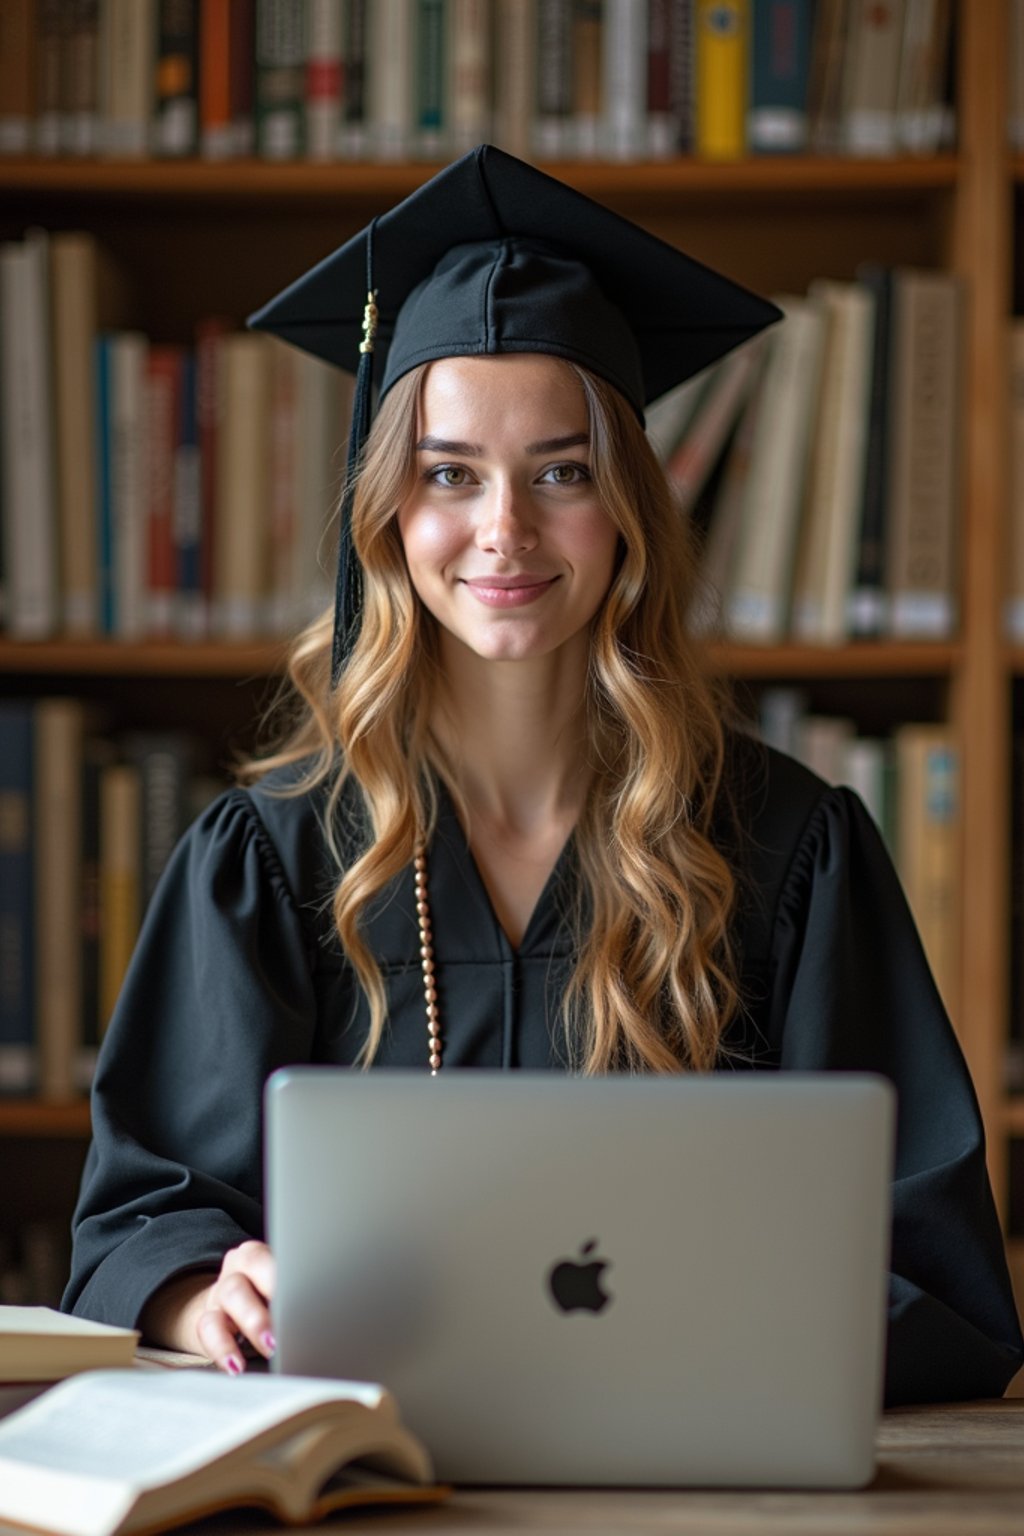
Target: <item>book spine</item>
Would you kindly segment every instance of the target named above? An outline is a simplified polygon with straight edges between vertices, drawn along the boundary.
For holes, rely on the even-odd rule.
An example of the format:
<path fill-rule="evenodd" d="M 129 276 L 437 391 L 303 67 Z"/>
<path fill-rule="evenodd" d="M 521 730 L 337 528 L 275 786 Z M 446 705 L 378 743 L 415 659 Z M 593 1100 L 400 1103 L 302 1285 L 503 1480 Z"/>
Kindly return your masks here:
<path fill-rule="evenodd" d="M 271 359 L 270 448 L 271 457 L 269 546 L 270 588 L 268 608 L 268 627 L 273 634 L 286 634 L 291 630 L 293 619 L 293 589 L 297 581 L 295 570 L 298 533 L 298 492 L 300 468 L 299 441 L 299 369 L 300 355 L 296 349 L 288 346 L 274 346 Z"/>
<path fill-rule="evenodd" d="M 1008 638 L 1017 643 L 1024 642 L 1024 320 L 1016 319 L 1011 323 L 1009 341 L 1010 373 L 1010 549 L 1008 591 L 1006 603 L 1005 627 Z"/>
<path fill-rule="evenodd" d="M 73 0 L 68 71 L 68 93 L 67 152 L 74 157 L 90 157 L 96 154 L 100 144 L 100 123 L 98 93 L 99 71 L 98 53 L 100 25 L 99 0 Z"/>
<path fill-rule="evenodd" d="M 28 703 L 0 701 L 0 1094 L 27 1094 L 36 1087 L 35 1018 L 34 909 L 32 829 L 33 744 L 32 706 Z"/>
<path fill-rule="evenodd" d="M 129 734 L 123 743 L 126 759 L 138 772 L 140 803 L 140 916 L 144 913 L 185 826 L 186 788 L 192 765 L 192 752 L 190 740 L 182 733 L 144 732 Z"/>
<path fill-rule="evenodd" d="M 571 45 L 572 0 L 536 0 L 535 68 L 536 98 L 532 149 L 539 158 L 555 159 L 569 152 L 571 146 L 572 80 Z"/>
<path fill-rule="evenodd" d="M 218 160 L 230 158 L 234 152 L 234 134 L 231 110 L 230 77 L 231 21 L 231 0 L 205 0 L 200 9 L 199 70 L 200 150 L 204 158 Z"/>
<path fill-rule="evenodd" d="M 202 465 L 197 416 L 197 359 L 194 353 L 186 352 L 181 358 L 179 404 L 174 455 L 174 534 L 176 555 L 177 587 L 175 610 L 175 628 L 184 638 L 198 639 L 207 633 L 208 608 L 203 571 L 204 546 Z"/>
<path fill-rule="evenodd" d="M 962 297 L 957 279 L 952 274 L 896 270 L 893 295 L 894 371 L 889 497 L 892 535 L 887 555 L 892 634 L 900 638 L 945 639 L 955 628 L 954 558 L 959 497 L 959 442 L 960 312 Z"/>
<path fill-rule="evenodd" d="M 251 637 L 263 630 L 266 589 L 267 498 L 270 479 L 269 448 L 269 369 L 268 338 L 246 334 L 226 337 L 223 346 L 224 380 L 224 421 L 218 452 L 218 467 L 215 580 L 217 631 L 224 638 Z"/>
<path fill-rule="evenodd" d="M 369 28 L 368 0 L 348 0 L 345 15 L 345 36 L 344 47 L 346 74 L 343 107 L 343 142 L 345 155 L 351 159 L 362 159 L 368 154 L 370 123 L 368 56 Z"/>
<path fill-rule="evenodd" d="M 40 639 L 56 632 L 58 611 L 55 486 L 53 476 L 53 420 L 48 361 L 50 354 L 49 260 L 47 236 L 33 230 L 22 243 L 10 242 L 0 248 L 0 327 L 5 341 L 0 353 L 3 441 L 4 565 L 7 584 L 8 630 L 14 639 Z"/>
<path fill-rule="evenodd" d="M 415 102 L 414 139 L 416 152 L 423 159 L 437 159 L 445 152 L 447 128 L 445 117 L 445 103 L 448 94 L 446 80 L 449 63 L 447 48 L 446 8 L 448 0 L 417 0 L 414 33 L 415 40 L 413 65 L 415 77 Z"/>
<path fill-rule="evenodd" d="M 700 491 L 716 463 L 744 405 L 749 391 L 755 383 L 763 349 L 755 344 L 727 356 L 715 371 L 689 430 L 669 459 L 666 468 L 680 511 L 686 515 L 692 511 Z"/>
<path fill-rule="evenodd" d="M 747 135 L 751 153 L 803 153 L 808 147 L 807 96 L 813 14 L 811 0 L 762 0 L 761 5 L 754 5 L 750 108 L 748 114 Z"/>
<path fill-rule="evenodd" d="M 296 422 L 298 450 L 298 473 L 290 613 L 292 626 L 301 627 L 321 616 L 331 600 L 331 585 L 325 570 L 324 551 L 332 513 L 340 501 L 347 427 L 354 390 L 352 377 L 309 356 L 299 358 Z"/>
<path fill-rule="evenodd" d="M 111 350 L 111 476 L 114 573 L 116 588 L 116 634 L 123 639 L 140 639 L 145 632 L 145 597 L 147 577 L 147 534 L 148 514 L 145 471 L 145 387 L 148 338 L 137 332 L 119 332 L 113 340 Z"/>
<path fill-rule="evenodd" d="M 343 18 L 339 0 L 309 0 L 308 23 L 309 30 L 305 70 L 306 128 L 306 152 L 310 161 L 329 162 L 338 158 L 343 87 Z"/>
<path fill-rule="evenodd" d="M 206 633 L 214 599 L 214 575 L 218 472 L 217 467 L 219 442 L 223 419 L 222 362 L 223 339 L 230 331 L 230 323 L 219 317 L 209 317 L 199 322 L 196 331 L 195 370 L 195 439 L 197 443 L 200 474 L 199 499 L 200 557 L 201 630 L 196 633 Z M 178 437 L 187 441 L 188 435 L 183 403 L 183 418 Z"/>
<path fill-rule="evenodd" d="M 843 91 L 843 146 L 849 154 L 886 155 L 894 153 L 897 147 L 896 124 L 896 103 L 905 0 L 852 0 L 850 51 L 846 66 Z"/>
<path fill-rule="evenodd" d="M 721 637 L 725 631 L 724 614 L 732 573 L 736 566 L 743 525 L 744 508 L 749 496 L 750 472 L 760 413 L 764 406 L 763 379 L 761 374 L 749 394 L 735 430 L 711 513 L 702 553 L 700 586 L 688 617 L 694 632 L 703 636 Z"/>
<path fill-rule="evenodd" d="M 231 0 L 230 19 L 229 80 L 231 135 L 234 157 L 241 158 L 252 156 L 256 148 L 255 109 L 255 94 L 256 0 Z"/>
<path fill-rule="evenodd" d="M 154 153 L 159 156 L 172 157 L 195 156 L 199 140 L 198 113 L 198 63 L 199 33 L 198 0 L 159 0 L 157 31 L 153 142 Z"/>
<path fill-rule="evenodd" d="M 418 0 L 380 0 L 371 13 L 369 60 L 371 76 L 371 142 L 376 159 L 397 160 L 407 157 L 413 148 L 418 131 L 418 105 L 414 105 L 414 90 L 419 93 L 420 83 L 413 75 Z"/>
<path fill-rule="evenodd" d="M 148 521 L 144 627 L 148 635 L 170 636 L 174 631 L 174 611 L 177 587 L 177 561 L 175 531 L 175 459 L 180 408 L 182 353 L 180 347 L 150 347 L 146 375 L 146 457 Z"/>
<path fill-rule="evenodd" d="M 141 796 L 138 769 L 128 764 L 111 764 L 100 771 L 100 1014 L 103 1032 L 114 1010 L 138 934 L 140 919 L 141 847 Z"/>
<path fill-rule="evenodd" d="M 675 153 L 692 155 L 696 141 L 696 67 L 695 0 L 670 0 L 669 23 L 669 64 L 671 112 L 675 127 Z"/>
<path fill-rule="evenodd" d="M 746 151 L 746 121 L 750 52 L 750 0 L 697 0 L 696 23 L 697 112 L 696 151 L 702 157 L 713 160 L 739 159 Z"/>
<path fill-rule="evenodd" d="M 60 0 L 38 0 L 36 46 L 36 94 L 32 149 L 36 155 L 50 157 L 60 155 L 62 144 L 62 94 L 61 83 L 65 33 L 67 29 L 67 12 Z"/>
<path fill-rule="evenodd" d="M 95 497 L 97 542 L 96 559 L 98 607 L 98 617 L 101 633 L 112 636 L 116 627 L 116 588 L 114 578 L 114 541 L 111 466 L 111 349 L 113 337 L 104 334 L 97 336 L 94 347 L 95 403 L 95 448 L 94 459 L 96 479 Z"/>
<path fill-rule="evenodd" d="M 856 792 L 881 832 L 890 820 L 886 803 L 887 783 L 886 763 L 887 745 L 884 741 L 873 738 L 857 737 L 846 743 L 842 755 L 840 782 L 846 784 Z"/>
<path fill-rule="evenodd" d="M 669 159 L 677 153 L 677 128 L 672 109 L 671 48 L 671 20 L 672 0 L 648 0 L 647 13 L 647 154 L 654 159 Z"/>
<path fill-rule="evenodd" d="M 534 113 L 536 64 L 535 47 L 537 20 L 534 0 L 496 0 L 495 21 L 495 60 L 502 63 L 494 72 L 494 125 L 495 143 L 507 152 L 528 159 L 531 149 Z"/>
<path fill-rule="evenodd" d="M 156 34 L 156 0 L 106 0 L 101 12 L 103 24 L 101 39 L 104 56 L 101 72 L 106 83 L 106 92 L 103 104 L 102 149 L 111 157 L 141 158 L 149 153 L 154 101 Z"/>
<path fill-rule="evenodd" d="M 255 75 L 255 127 L 257 155 L 264 160 L 281 161 L 299 159 L 304 151 L 304 116 L 305 15 L 303 0 L 256 0 Z"/>
<path fill-rule="evenodd" d="M 604 70 L 603 89 L 606 155 L 613 160 L 629 160 L 642 157 L 647 150 L 647 6 L 626 0 L 606 0 L 604 27 Z"/>
<path fill-rule="evenodd" d="M 37 56 L 38 42 L 36 0 L 7 0 L 0 8 L 0 156 L 25 155 L 31 150 L 37 103 Z"/>
<path fill-rule="evenodd" d="M 448 115 L 451 133 L 451 153 L 460 154 L 491 138 L 491 70 L 492 22 L 491 7 L 487 0 L 451 0 L 450 11 L 451 18 L 449 47 L 450 67 L 450 99 Z"/>
<path fill-rule="evenodd" d="M 100 1035 L 100 944 L 101 940 L 100 789 L 102 772 L 113 762 L 114 750 L 110 741 L 87 736 L 83 742 L 81 822 L 81 1014 L 77 1063 L 75 1075 L 76 1085 L 81 1093 L 89 1090 L 94 1073 Z"/>
<path fill-rule="evenodd" d="M 95 405 L 92 365 L 98 318 L 97 247 L 92 235 L 66 231 L 53 236 L 51 253 L 54 356 L 54 388 L 58 515 L 63 629 L 69 635 L 93 635 L 98 627 L 95 557 L 96 547 Z"/>
<path fill-rule="evenodd" d="M 600 155 L 604 114 L 604 25 L 603 6 L 599 0 L 574 0 L 571 19 L 570 58 L 572 77 L 572 107 L 570 137 L 574 155 L 581 159 L 593 159 Z"/>
<path fill-rule="evenodd" d="M 813 27 L 807 109 L 810 150 L 819 154 L 835 154 L 841 149 L 843 72 L 849 34 L 850 0 L 818 0 Z"/>
<path fill-rule="evenodd" d="M 886 633 L 888 626 L 888 604 L 885 580 L 885 559 L 889 449 L 889 418 L 891 314 L 892 281 L 888 269 L 877 266 L 860 268 L 857 280 L 873 295 L 875 320 L 864 483 L 859 526 L 857 565 L 848 611 L 849 634 L 858 638 L 874 638 Z"/>
<path fill-rule="evenodd" d="M 952 732 L 945 726 L 912 725 L 901 726 L 895 734 L 899 801 L 897 825 L 897 867 L 933 975 L 945 1005 L 955 1021 L 958 1013 L 960 972 L 959 918 L 960 832 L 959 757 Z"/>
<path fill-rule="evenodd" d="M 33 837 L 35 861 L 36 982 L 40 1093 L 43 1098 L 57 1101 L 71 1099 L 76 1093 L 75 1069 L 79 1043 L 81 983 L 80 913 L 81 869 L 81 774 L 84 707 L 80 700 L 52 698 L 38 701 L 35 707 L 35 768 Z"/>

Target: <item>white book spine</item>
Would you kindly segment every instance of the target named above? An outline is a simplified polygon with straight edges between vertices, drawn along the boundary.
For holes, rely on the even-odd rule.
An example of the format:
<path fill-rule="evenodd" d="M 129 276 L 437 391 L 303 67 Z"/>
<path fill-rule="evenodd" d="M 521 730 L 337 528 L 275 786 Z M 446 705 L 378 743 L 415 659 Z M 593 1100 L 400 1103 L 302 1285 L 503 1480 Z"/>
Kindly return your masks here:
<path fill-rule="evenodd" d="M 495 141 L 499 147 L 521 158 L 527 158 L 530 152 L 533 120 L 535 109 L 535 49 L 536 25 L 535 0 L 496 0 L 494 16 L 495 39 L 494 58 L 497 66 L 494 71 Z"/>
<path fill-rule="evenodd" d="M 114 338 L 111 349 L 111 416 L 113 428 L 111 464 L 112 483 L 117 636 L 123 639 L 139 639 L 146 631 L 147 543 L 148 529 L 146 395 L 147 338 L 138 332 L 121 332 Z"/>
<path fill-rule="evenodd" d="M 885 744 L 878 739 L 857 737 L 844 743 L 841 756 L 840 782 L 853 789 L 859 796 L 881 830 L 885 822 Z"/>
<path fill-rule="evenodd" d="M 885 155 L 894 153 L 897 147 L 896 112 L 898 78 L 905 0 L 850 0 L 856 12 L 853 35 L 854 43 L 845 66 L 844 91 L 844 147 L 849 154 Z"/>
<path fill-rule="evenodd" d="M 0 337 L 2 341 L 2 404 L 5 561 L 8 631 L 14 639 L 40 639 L 55 633 L 59 623 L 50 331 L 48 253 L 46 237 L 35 231 L 22 243 L 8 243 L 0 249 Z"/>
<path fill-rule="evenodd" d="M 306 154 L 311 161 L 330 162 L 338 157 L 340 140 L 343 67 L 343 18 L 341 0 L 307 0 L 308 33 L 306 66 L 307 78 L 307 117 Z"/>
<path fill-rule="evenodd" d="M 641 158 L 647 151 L 647 7 L 635 0 L 606 0 L 603 35 L 604 150 L 610 159 L 625 160 Z"/>
<path fill-rule="evenodd" d="M 106 54 L 100 75 L 106 90 L 101 134 L 104 152 L 110 157 L 140 158 L 146 156 L 150 149 L 155 97 L 156 0 L 106 0 L 100 11 L 104 21 L 101 33 L 101 44 Z"/>
<path fill-rule="evenodd" d="M 54 392 L 57 447 L 59 544 L 61 549 L 63 626 L 68 635 L 94 635 L 98 629 L 98 610 L 96 585 L 95 418 L 93 351 L 97 330 L 97 293 L 96 248 L 92 236 L 65 232 L 52 237 Z"/>
<path fill-rule="evenodd" d="M 491 8 L 486 0 L 449 0 L 450 28 L 449 54 L 450 60 L 450 120 L 453 154 L 462 154 L 491 137 L 490 112 Z"/>
<path fill-rule="evenodd" d="M 368 65 L 370 72 L 371 140 L 376 158 L 387 161 L 402 159 L 411 153 L 413 136 L 412 113 L 415 23 L 415 0 L 377 0 L 368 13 L 369 39 Z"/>

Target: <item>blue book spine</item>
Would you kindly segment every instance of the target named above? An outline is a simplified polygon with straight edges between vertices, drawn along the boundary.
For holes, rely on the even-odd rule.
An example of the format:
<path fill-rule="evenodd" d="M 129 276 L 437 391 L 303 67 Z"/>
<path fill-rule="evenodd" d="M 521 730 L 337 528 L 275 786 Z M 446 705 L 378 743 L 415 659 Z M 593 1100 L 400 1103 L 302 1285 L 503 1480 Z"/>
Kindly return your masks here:
<path fill-rule="evenodd" d="M 98 542 L 97 555 L 97 577 L 100 629 L 105 635 L 115 634 L 116 598 L 111 462 L 109 337 L 101 336 L 96 339 L 94 353 L 96 443 L 95 448 L 96 482 L 96 513 Z"/>
<path fill-rule="evenodd" d="M 748 112 L 747 136 L 751 152 L 764 154 L 799 153 L 807 150 L 809 131 L 807 104 L 814 0 L 760 0 L 753 8 L 753 41 L 750 102 Z"/>
<path fill-rule="evenodd" d="M 31 1093 L 36 1085 L 34 895 L 32 836 L 33 732 L 32 705 L 24 702 L 0 703 L 0 1093 Z"/>
<path fill-rule="evenodd" d="M 177 556 L 179 630 L 188 637 L 194 638 L 201 633 L 204 608 L 200 460 L 197 407 L 197 360 L 192 350 L 182 356 L 180 407 L 175 456 L 175 536 Z"/>

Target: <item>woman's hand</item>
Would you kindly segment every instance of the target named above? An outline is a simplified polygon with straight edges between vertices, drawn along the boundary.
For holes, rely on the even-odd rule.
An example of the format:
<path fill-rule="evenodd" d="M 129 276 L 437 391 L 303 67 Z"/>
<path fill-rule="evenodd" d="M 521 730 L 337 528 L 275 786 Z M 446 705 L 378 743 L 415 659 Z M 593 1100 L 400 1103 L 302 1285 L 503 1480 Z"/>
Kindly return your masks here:
<path fill-rule="evenodd" d="M 145 1337 L 156 1345 L 205 1355 L 230 1374 L 240 1374 L 245 1368 L 243 1345 L 248 1342 L 259 1354 L 269 1359 L 275 1348 L 269 1306 L 275 1283 L 275 1261 L 268 1245 L 252 1240 L 227 1251 L 219 1272 L 211 1282 L 209 1273 L 189 1273 L 169 1282 L 151 1297 L 140 1322 Z"/>

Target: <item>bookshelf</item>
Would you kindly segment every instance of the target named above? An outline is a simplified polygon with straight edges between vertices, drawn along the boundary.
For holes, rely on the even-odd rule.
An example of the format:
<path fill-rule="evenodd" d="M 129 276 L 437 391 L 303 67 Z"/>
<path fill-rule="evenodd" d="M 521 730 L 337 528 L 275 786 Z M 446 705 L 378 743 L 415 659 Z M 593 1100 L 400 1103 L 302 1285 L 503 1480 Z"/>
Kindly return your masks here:
<path fill-rule="evenodd" d="M 960 633 L 952 644 L 716 647 L 714 664 L 753 692 L 766 683 L 798 681 L 822 705 L 838 701 L 859 720 L 950 719 L 958 732 L 963 764 L 963 992 L 955 1017 L 988 1127 L 992 1178 L 1002 1211 L 1006 1212 L 1010 1139 L 1024 1137 L 1024 1103 L 1005 1094 L 1003 1059 L 1009 1021 L 1011 748 L 1015 688 L 1024 691 L 1024 649 L 1004 643 L 1001 620 L 1009 489 L 1006 325 L 1013 307 L 1014 242 L 1024 239 L 1024 155 L 1011 155 L 1006 142 L 1010 0 L 980 6 L 958 0 L 957 152 L 920 159 L 761 158 L 723 164 L 683 160 L 659 163 L 544 162 L 544 168 L 760 292 L 800 292 L 819 275 L 848 280 L 863 259 L 947 269 L 965 279 L 971 296 L 966 337 Z M 438 164 L 91 161 L 0 159 L 0 239 L 17 238 L 28 225 L 94 231 L 132 274 L 137 322 L 157 341 L 187 341 L 199 315 L 224 312 L 238 320 L 381 211 L 433 174 Z M 191 720 L 219 741 L 238 740 L 284 660 L 281 642 L 218 644 L 11 642 L 0 638 L 0 695 L 68 692 L 109 701 L 128 724 Z M 42 1203 L 46 1158 L 59 1143 L 83 1141 L 89 1127 L 85 1107 L 0 1103 L 0 1139 L 31 1150 L 20 1164 Z M 1015 1266 L 1024 1277 L 1024 1242 L 1013 1247 Z"/>

